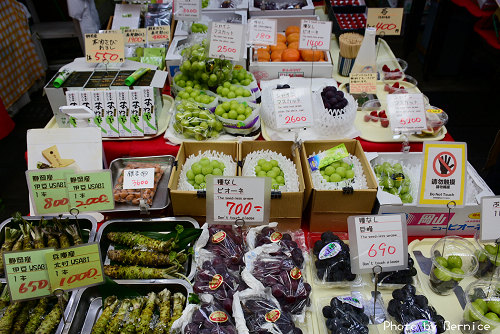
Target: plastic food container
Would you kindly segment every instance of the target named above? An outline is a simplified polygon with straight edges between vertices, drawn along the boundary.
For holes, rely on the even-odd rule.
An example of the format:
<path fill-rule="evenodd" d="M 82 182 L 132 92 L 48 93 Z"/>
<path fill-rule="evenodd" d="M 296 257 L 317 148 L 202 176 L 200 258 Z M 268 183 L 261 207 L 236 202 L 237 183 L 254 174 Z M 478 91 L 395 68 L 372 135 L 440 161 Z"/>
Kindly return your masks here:
<path fill-rule="evenodd" d="M 384 59 L 377 62 L 377 68 L 379 71 L 381 80 L 399 80 L 403 78 L 405 72 L 408 67 L 408 63 L 404 60 L 400 58 L 396 58 L 394 59 Z"/>
<path fill-rule="evenodd" d="M 448 114 L 441 109 L 431 106 L 427 107 L 426 115 L 427 129 L 422 131 L 422 132 L 419 136 L 423 137 L 424 136 L 434 136 L 438 135 L 442 127 L 446 125 L 448 121 Z M 426 98 L 424 94 L 424 99 Z"/>
<path fill-rule="evenodd" d="M 381 78 L 384 83 L 384 90 L 389 94 L 405 94 L 414 92 L 417 87 L 418 83 L 416 79 L 404 73 L 404 77 L 396 80 L 392 79 L 385 79 Z"/>
<path fill-rule="evenodd" d="M 480 241 L 479 230 L 475 235 L 475 245 L 478 249 L 476 252 L 476 256 L 478 257 L 479 265 L 478 270 L 474 276 L 479 279 L 482 278 L 489 278 L 493 276 L 497 270 L 500 265 L 500 254 L 497 255 L 497 251 L 498 249 L 496 244 L 492 242 L 488 243 L 484 243 Z"/>
<path fill-rule="evenodd" d="M 496 327 L 500 325 L 500 320 L 498 317 L 498 312 L 500 312 L 500 293 L 498 289 L 500 282 L 497 278 L 492 280 L 484 281 L 476 281 L 470 284 L 465 290 L 466 306 L 464 310 L 463 319 L 461 323 L 461 329 L 462 333 L 471 334 L 488 333 L 493 331 Z"/>
<path fill-rule="evenodd" d="M 366 122 L 371 122 L 376 123 L 383 127 L 388 127 L 390 123 L 385 109 L 382 109 L 382 103 L 377 99 L 374 99 L 367 101 L 362 105 L 361 109 L 363 113 L 363 120 Z"/>
<path fill-rule="evenodd" d="M 473 244 L 462 237 L 456 236 L 448 236 L 440 239 L 432 246 L 431 251 L 432 266 L 429 277 L 429 285 L 432 291 L 440 295 L 447 295 L 452 293 L 462 279 L 474 275 L 478 268 L 478 260 L 475 253 L 475 248 Z"/>

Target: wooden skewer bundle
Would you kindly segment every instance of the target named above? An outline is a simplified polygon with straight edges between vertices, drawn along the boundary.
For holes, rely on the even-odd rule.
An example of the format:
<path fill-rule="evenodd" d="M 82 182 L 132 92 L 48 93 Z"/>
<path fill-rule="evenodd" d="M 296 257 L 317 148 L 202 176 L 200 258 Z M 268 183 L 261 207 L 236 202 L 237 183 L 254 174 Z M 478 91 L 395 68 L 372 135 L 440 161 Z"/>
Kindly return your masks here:
<path fill-rule="evenodd" d="M 352 59 L 356 58 L 360 48 L 362 42 L 364 37 L 360 34 L 356 33 L 343 33 L 339 38 L 340 51 L 340 55 L 345 58 Z"/>

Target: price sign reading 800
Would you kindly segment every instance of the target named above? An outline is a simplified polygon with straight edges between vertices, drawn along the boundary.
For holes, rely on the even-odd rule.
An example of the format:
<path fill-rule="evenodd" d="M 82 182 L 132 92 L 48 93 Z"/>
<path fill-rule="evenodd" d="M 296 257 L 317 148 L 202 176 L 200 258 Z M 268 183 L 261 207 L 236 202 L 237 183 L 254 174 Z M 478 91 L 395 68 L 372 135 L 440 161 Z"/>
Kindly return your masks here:
<path fill-rule="evenodd" d="M 352 244 L 351 253 L 352 273 L 363 273 L 372 272 L 374 268 L 380 266 L 384 271 L 389 270 L 398 270 L 407 268 L 407 243 L 406 220 L 402 214 L 396 214 L 392 215 L 382 215 L 349 217 L 349 239 Z"/>

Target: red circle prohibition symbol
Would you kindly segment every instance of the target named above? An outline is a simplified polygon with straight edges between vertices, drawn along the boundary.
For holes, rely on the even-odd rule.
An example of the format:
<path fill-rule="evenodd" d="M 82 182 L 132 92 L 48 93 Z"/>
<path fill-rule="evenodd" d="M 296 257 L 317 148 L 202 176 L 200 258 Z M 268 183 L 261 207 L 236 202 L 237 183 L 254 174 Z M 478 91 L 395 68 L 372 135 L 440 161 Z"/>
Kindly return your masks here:
<path fill-rule="evenodd" d="M 448 177 L 452 175 L 456 170 L 457 166 L 457 161 L 454 155 L 449 152 L 445 151 L 436 155 L 433 162 L 433 169 L 436 174 L 441 177 Z M 451 167 L 442 159 L 442 155 L 448 155 L 452 158 L 453 162 L 453 167 Z M 439 166 L 439 161 L 448 171 L 447 175 L 442 173 L 436 168 L 436 162 Z"/>

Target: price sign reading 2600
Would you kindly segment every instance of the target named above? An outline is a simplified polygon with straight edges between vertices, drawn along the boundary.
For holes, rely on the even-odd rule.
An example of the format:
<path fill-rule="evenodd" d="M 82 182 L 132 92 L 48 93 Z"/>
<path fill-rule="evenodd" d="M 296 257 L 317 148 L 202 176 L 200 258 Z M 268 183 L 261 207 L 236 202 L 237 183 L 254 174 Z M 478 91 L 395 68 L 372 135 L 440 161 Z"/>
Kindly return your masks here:
<path fill-rule="evenodd" d="M 299 128 L 313 125 L 311 101 L 305 93 L 304 89 L 294 88 L 296 89 L 279 89 L 273 90 L 273 100 L 276 113 L 277 127 L 280 128 Z"/>

